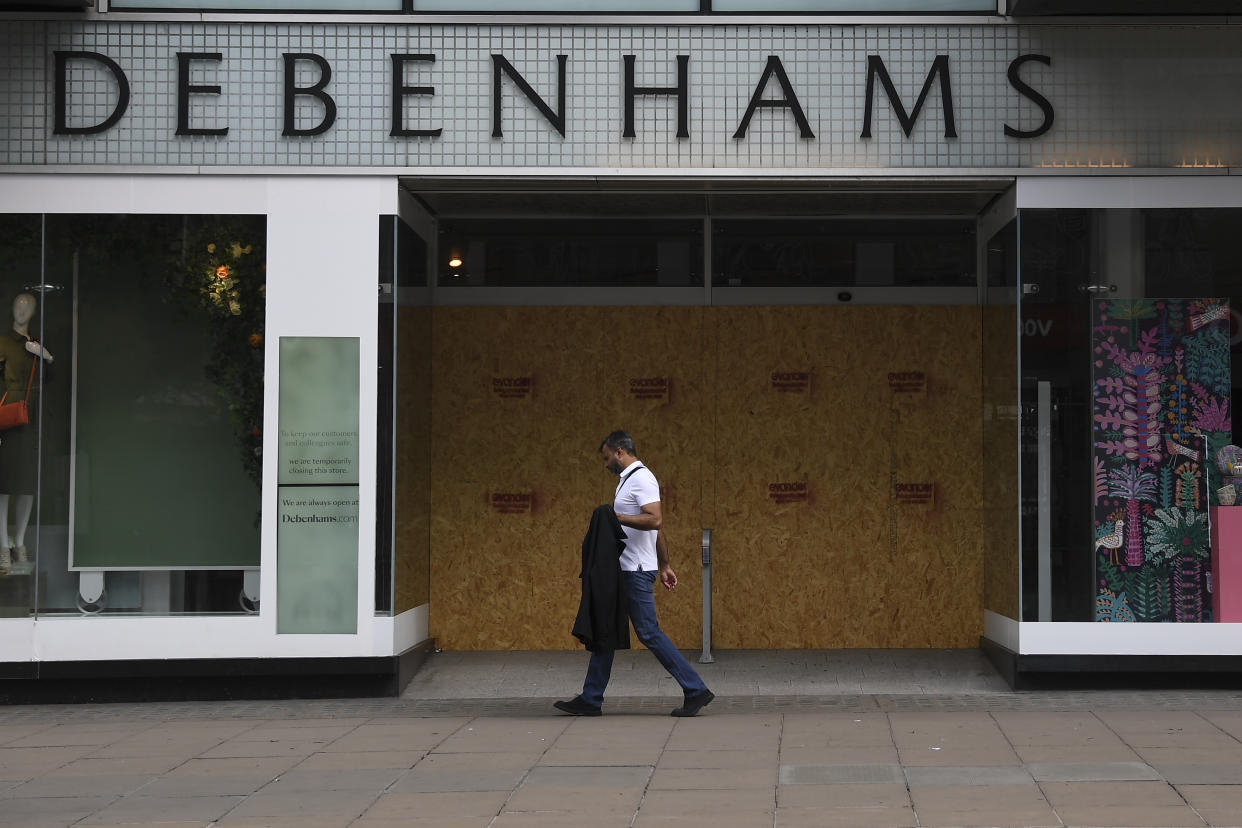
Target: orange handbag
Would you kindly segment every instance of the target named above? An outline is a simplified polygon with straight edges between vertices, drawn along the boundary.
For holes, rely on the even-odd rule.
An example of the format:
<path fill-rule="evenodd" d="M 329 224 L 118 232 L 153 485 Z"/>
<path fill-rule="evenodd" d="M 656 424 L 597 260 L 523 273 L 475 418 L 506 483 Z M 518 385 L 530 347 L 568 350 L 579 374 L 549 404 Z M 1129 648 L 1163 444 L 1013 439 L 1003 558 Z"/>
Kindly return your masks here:
<path fill-rule="evenodd" d="M 22 400 L 10 403 L 6 402 L 8 391 L 6 390 L 0 398 L 0 430 L 5 430 L 29 424 L 28 398 L 32 387 L 35 369 L 39 360 L 35 358 L 32 363 L 26 394 Z"/>

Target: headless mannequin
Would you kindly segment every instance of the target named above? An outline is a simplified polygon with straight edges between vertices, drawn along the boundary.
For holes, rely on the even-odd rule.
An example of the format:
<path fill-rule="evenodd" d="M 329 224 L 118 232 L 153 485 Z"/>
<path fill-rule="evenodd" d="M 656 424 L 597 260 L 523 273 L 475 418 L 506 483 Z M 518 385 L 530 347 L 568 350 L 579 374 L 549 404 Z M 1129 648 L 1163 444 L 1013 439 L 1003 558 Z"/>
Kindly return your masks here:
<path fill-rule="evenodd" d="M 32 510 L 34 497 L 32 493 L 17 493 L 14 503 L 15 532 L 10 536 L 8 515 L 9 509 L 10 493 L 0 493 L 0 544 L 13 551 L 13 560 L 17 562 L 27 562 L 28 556 L 24 541 Z M 29 322 L 33 317 L 37 304 L 35 297 L 28 293 L 20 293 L 14 300 L 12 308 L 13 320 L 13 330 L 27 339 L 25 346 L 26 351 L 42 358 L 49 364 L 53 361 L 53 356 L 37 342 L 29 339 Z"/>

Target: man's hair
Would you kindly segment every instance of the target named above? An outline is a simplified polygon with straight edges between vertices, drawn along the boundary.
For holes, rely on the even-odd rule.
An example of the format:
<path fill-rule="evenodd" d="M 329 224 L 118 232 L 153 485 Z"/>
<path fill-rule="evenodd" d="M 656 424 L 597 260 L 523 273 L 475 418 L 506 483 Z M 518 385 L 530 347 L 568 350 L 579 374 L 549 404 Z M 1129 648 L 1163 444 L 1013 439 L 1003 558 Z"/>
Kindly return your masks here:
<path fill-rule="evenodd" d="M 622 449 L 632 456 L 636 456 L 635 444 L 633 439 L 630 434 L 622 430 L 618 430 L 611 433 L 602 441 L 598 450 L 602 451 L 605 445 L 614 451 Z"/>

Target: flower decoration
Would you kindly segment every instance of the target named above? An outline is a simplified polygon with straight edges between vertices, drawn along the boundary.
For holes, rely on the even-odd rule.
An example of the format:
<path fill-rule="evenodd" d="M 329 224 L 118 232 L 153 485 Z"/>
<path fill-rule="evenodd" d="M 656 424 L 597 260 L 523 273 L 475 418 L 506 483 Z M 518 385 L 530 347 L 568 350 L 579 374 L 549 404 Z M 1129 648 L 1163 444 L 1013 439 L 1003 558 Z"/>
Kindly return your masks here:
<path fill-rule="evenodd" d="M 263 224 L 250 217 L 206 218 L 187 249 L 200 252 L 183 260 L 182 276 L 170 280 L 170 287 L 198 312 L 206 315 L 213 337 L 213 344 L 206 368 L 207 375 L 216 384 L 223 405 L 235 425 L 242 461 L 248 474 L 257 484 L 261 482 L 261 429 L 263 406 L 263 358 L 265 311 L 265 261 Z"/>

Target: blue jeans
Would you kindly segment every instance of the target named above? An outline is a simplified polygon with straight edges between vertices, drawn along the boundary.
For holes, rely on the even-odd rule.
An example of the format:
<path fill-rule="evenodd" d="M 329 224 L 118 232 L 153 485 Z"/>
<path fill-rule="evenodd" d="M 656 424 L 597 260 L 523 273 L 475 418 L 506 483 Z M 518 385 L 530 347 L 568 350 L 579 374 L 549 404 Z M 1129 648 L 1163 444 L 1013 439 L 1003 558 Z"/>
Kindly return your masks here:
<path fill-rule="evenodd" d="M 653 592 L 657 576 L 656 572 L 621 572 L 626 587 L 629 603 L 629 617 L 640 642 L 652 652 L 660 663 L 679 684 L 687 698 L 707 689 L 701 678 L 661 630 L 657 620 Z M 592 652 L 581 698 L 589 704 L 601 707 L 613 664 L 615 651 Z"/>

